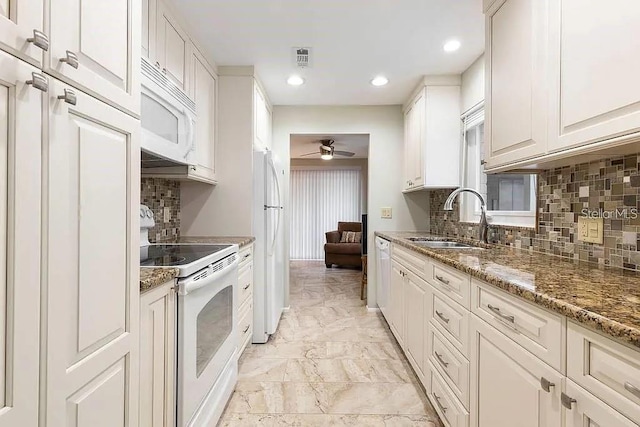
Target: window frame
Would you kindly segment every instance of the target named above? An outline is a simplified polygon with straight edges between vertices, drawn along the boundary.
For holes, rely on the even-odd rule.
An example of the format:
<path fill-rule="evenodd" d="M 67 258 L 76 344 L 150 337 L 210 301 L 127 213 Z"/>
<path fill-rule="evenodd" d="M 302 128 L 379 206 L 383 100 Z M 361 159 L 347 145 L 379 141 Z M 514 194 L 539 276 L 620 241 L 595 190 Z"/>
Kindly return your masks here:
<path fill-rule="evenodd" d="M 486 180 L 483 180 L 483 175 L 487 175 L 484 171 L 483 161 L 485 154 L 483 149 L 484 137 L 481 142 L 476 144 L 476 152 L 474 157 L 481 160 L 475 170 L 475 181 L 479 185 L 470 185 L 468 158 L 468 145 L 467 134 L 469 130 L 476 129 L 477 136 L 481 136 L 480 127 L 485 124 L 484 113 L 484 101 L 466 112 L 461 116 L 462 124 L 462 148 L 461 181 L 463 187 L 480 187 L 479 191 L 486 197 Z M 537 173 L 531 173 L 530 196 L 533 203 L 532 209 L 528 211 L 511 211 L 487 210 L 487 217 L 490 225 L 494 225 L 510 227 L 519 227 L 535 229 L 537 220 Z M 479 200 L 475 197 L 464 194 L 460 194 L 459 213 L 460 222 L 467 223 L 479 223 L 481 214 Z"/>

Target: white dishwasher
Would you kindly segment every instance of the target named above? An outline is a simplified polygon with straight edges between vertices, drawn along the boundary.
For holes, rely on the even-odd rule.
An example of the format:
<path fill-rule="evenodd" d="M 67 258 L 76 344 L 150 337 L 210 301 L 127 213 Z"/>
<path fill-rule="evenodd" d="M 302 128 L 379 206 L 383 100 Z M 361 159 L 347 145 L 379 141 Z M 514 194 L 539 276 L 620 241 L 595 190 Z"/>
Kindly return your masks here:
<path fill-rule="evenodd" d="M 388 316 L 389 293 L 391 276 L 390 243 L 390 242 L 380 237 L 376 237 L 375 241 L 376 245 L 376 260 L 378 305 L 384 316 Z"/>

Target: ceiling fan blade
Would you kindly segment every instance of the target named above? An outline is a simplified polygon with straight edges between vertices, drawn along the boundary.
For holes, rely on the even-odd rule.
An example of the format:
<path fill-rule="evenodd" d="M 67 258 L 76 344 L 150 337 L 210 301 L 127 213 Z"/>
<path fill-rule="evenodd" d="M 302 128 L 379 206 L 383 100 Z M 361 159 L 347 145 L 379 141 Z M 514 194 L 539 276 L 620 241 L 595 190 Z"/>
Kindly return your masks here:
<path fill-rule="evenodd" d="M 317 151 L 314 151 L 314 152 L 303 154 L 298 157 L 302 157 L 315 155 L 317 155 L 321 154 Z"/>
<path fill-rule="evenodd" d="M 344 156 L 347 157 L 351 157 L 355 155 L 355 153 L 346 151 L 335 150 L 334 153 L 334 155 Z"/>

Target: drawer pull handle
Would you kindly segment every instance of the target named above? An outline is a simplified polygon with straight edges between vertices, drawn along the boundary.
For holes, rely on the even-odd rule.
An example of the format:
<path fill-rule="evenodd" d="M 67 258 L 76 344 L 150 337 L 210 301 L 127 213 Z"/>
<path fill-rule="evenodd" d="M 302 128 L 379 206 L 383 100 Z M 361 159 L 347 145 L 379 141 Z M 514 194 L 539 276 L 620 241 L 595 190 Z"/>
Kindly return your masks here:
<path fill-rule="evenodd" d="M 570 410 L 572 409 L 572 404 L 577 402 L 576 399 L 574 399 L 570 397 L 563 392 L 562 394 L 561 392 L 561 402 L 564 407 Z"/>
<path fill-rule="evenodd" d="M 541 386 L 544 391 L 549 392 L 551 387 L 556 387 L 554 386 L 556 385 L 545 378 L 543 376 L 540 380 L 540 382 Z"/>
<path fill-rule="evenodd" d="M 32 72 L 32 79 L 25 82 L 28 85 L 30 85 L 39 90 L 43 92 L 47 92 L 48 90 L 48 79 L 42 74 L 34 72 Z"/>
<path fill-rule="evenodd" d="M 501 319 L 509 322 L 510 323 L 515 323 L 515 317 L 512 315 L 506 315 L 501 312 L 500 308 L 493 306 L 490 304 L 488 304 L 488 308 Z"/>
<path fill-rule="evenodd" d="M 442 277 L 442 276 L 437 275 L 435 276 L 437 280 L 445 284 L 445 285 L 449 285 L 450 283 L 450 281 Z"/>
<path fill-rule="evenodd" d="M 442 313 L 436 310 L 435 312 L 438 317 L 443 321 L 448 324 L 450 320 L 450 319 L 445 317 Z"/>
<path fill-rule="evenodd" d="M 250 286 L 250 283 L 246 285 L 243 287 L 243 290 L 247 290 Z"/>
<path fill-rule="evenodd" d="M 66 57 L 64 58 L 59 59 L 59 61 L 63 63 L 67 63 L 67 64 L 75 69 L 77 69 L 79 65 L 79 61 L 78 57 L 74 52 L 67 50 L 66 53 Z"/>
<path fill-rule="evenodd" d="M 445 368 L 447 368 L 449 363 L 445 361 L 444 362 L 443 356 L 434 351 L 434 353 L 437 359 L 441 365 Z"/>
<path fill-rule="evenodd" d="M 44 51 L 48 51 L 49 47 L 49 40 L 47 36 L 41 31 L 34 29 L 33 32 L 33 37 L 27 38 L 27 42 L 31 43 Z"/>
<path fill-rule="evenodd" d="M 243 331 L 243 333 L 245 333 L 249 330 L 250 326 L 251 325 L 247 325 Z"/>
<path fill-rule="evenodd" d="M 640 398 L 640 389 L 639 389 L 632 384 L 628 382 L 625 382 L 624 386 L 627 391 Z"/>
<path fill-rule="evenodd" d="M 440 402 L 440 397 L 435 394 L 435 391 L 433 394 L 435 401 L 437 405 L 441 410 L 445 414 L 448 408 L 443 406 Z"/>
<path fill-rule="evenodd" d="M 252 255 L 249 253 L 248 253 L 243 256 L 243 260 L 248 258 Z"/>
<path fill-rule="evenodd" d="M 76 93 L 72 90 L 65 88 L 64 90 L 64 94 L 57 97 L 57 99 L 64 100 L 64 102 L 69 104 L 72 105 L 76 105 L 77 101 Z"/>

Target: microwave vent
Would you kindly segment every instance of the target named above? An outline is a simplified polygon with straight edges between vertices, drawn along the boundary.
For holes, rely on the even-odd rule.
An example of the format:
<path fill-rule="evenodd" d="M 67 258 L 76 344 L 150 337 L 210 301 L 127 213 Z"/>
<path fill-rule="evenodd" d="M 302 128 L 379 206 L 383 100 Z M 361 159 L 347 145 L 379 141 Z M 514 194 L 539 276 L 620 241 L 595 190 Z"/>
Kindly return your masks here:
<path fill-rule="evenodd" d="M 178 87 L 159 69 L 143 57 L 141 63 L 142 67 L 141 68 L 142 74 L 162 88 L 178 100 L 194 114 L 196 110 L 195 102 L 188 97 L 185 92 Z"/>

